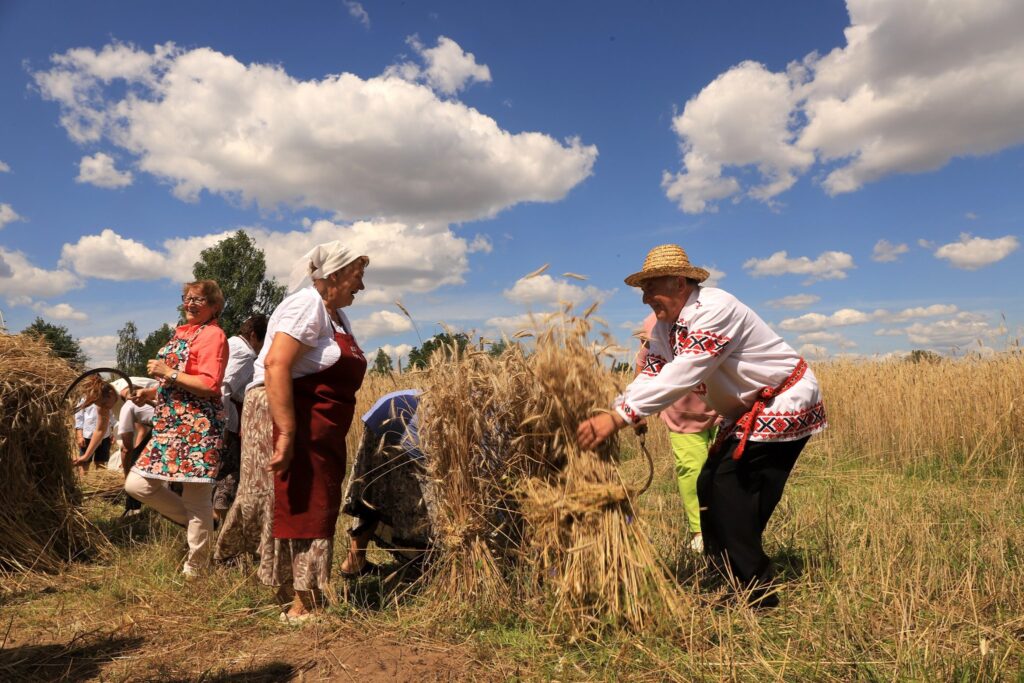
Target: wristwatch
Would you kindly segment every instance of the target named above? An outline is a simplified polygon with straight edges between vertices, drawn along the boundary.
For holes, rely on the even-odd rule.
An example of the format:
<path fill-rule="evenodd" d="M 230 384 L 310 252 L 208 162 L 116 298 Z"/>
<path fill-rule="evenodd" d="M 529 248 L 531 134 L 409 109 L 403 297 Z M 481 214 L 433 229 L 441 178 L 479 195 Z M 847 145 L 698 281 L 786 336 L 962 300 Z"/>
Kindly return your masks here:
<path fill-rule="evenodd" d="M 175 370 L 171 374 L 169 378 L 172 383 L 176 383 L 178 378 L 179 372 Z"/>

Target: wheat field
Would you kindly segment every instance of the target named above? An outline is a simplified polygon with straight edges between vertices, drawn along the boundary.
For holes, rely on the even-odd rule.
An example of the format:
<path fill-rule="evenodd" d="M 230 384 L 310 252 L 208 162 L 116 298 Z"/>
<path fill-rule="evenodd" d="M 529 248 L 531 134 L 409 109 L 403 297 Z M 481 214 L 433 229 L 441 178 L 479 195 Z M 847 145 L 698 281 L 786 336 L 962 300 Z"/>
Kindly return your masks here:
<path fill-rule="evenodd" d="M 830 428 L 812 439 L 797 465 L 767 533 L 766 546 L 779 567 L 781 607 L 765 612 L 693 598 L 713 594 L 700 560 L 685 551 L 683 511 L 673 479 L 667 431 L 655 420 L 646 441 L 655 463 L 654 484 L 634 505 L 655 549 L 688 605 L 685 613 L 641 631 L 611 630 L 580 635 L 550 627 L 541 601 L 525 602 L 485 613 L 440 611 L 437 592 L 393 589 L 378 578 L 341 588 L 325 619 L 299 632 L 276 623 L 272 596 L 255 584 L 250 568 L 230 567 L 184 585 L 175 572 L 185 545 L 180 531 L 151 518 L 126 527 L 117 521 L 118 508 L 98 498 L 87 498 L 88 517 L 112 539 L 114 549 L 69 566 L 62 574 L 5 577 L 0 602 L 0 631 L 6 631 L 0 656 L 0 677 L 6 680 L 531 680 L 1024 681 L 1024 481 L 1022 477 L 1024 356 L 1015 352 L 986 357 L 914 363 L 906 361 L 837 361 L 812 365 L 823 385 Z M 425 386 L 427 374 L 369 375 L 359 396 L 359 411 L 392 389 Z M 632 435 L 621 438 L 623 481 L 643 481 L 648 467 Z M 368 676 L 366 662 L 399 652 L 387 661 L 387 678 Z M 360 437 L 358 422 L 346 439 L 352 452 Z M 346 543 L 339 533 L 336 558 Z"/>

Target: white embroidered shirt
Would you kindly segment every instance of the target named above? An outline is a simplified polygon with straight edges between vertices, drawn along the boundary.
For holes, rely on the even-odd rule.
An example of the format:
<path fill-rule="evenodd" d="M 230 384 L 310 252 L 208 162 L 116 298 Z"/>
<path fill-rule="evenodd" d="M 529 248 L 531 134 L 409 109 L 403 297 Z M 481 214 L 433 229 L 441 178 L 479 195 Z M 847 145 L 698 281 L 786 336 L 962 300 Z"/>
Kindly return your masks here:
<path fill-rule="evenodd" d="M 781 386 L 797 366 L 800 356 L 754 312 L 730 294 L 717 288 L 697 287 L 684 305 L 676 323 L 658 322 L 651 332 L 650 351 L 640 373 L 614 402 L 613 407 L 630 424 L 666 408 L 691 391 L 705 390 L 704 401 L 724 418 L 723 429 L 732 430 L 740 417 L 751 409 L 761 388 Z M 753 428 L 749 438 L 754 441 L 792 441 L 825 429 L 827 422 L 816 377 L 809 368 L 796 384 L 769 401 Z"/>

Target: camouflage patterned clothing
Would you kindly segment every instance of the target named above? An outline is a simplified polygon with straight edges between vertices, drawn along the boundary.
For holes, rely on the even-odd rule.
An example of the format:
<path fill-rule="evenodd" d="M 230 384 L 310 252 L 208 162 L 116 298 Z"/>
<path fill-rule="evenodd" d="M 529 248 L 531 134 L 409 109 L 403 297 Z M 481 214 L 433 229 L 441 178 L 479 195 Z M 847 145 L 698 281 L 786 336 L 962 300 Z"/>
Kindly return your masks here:
<path fill-rule="evenodd" d="M 241 463 L 238 493 L 226 516 L 218 538 L 215 560 L 222 561 L 248 554 L 270 557 L 270 553 L 263 553 L 264 548 L 274 546 L 271 529 L 274 491 L 272 474 L 265 470 L 272 455 L 272 424 L 264 386 L 259 386 L 247 391 L 243 408 L 241 432 Z"/>

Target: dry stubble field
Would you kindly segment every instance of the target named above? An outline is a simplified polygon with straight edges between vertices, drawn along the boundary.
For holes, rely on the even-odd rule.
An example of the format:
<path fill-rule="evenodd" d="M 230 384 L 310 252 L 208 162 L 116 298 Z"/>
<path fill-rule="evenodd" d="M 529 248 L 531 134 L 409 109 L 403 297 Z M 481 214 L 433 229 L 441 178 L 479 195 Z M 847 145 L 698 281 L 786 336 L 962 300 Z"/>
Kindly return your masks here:
<path fill-rule="evenodd" d="M 200 680 L 204 681 L 339 680 L 835 680 L 1024 681 L 1024 472 L 1024 358 L 1016 351 L 989 358 L 937 362 L 832 362 L 813 366 L 824 385 L 831 427 L 803 453 L 766 539 L 783 580 L 781 608 L 758 614 L 737 606 L 695 606 L 677 623 L 660 623 L 639 634 L 612 629 L 574 637 L 546 627 L 542 604 L 503 605 L 485 614 L 451 609 L 467 596 L 451 595 L 441 611 L 434 595 L 390 591 L 394 583 L 370 577 L 351 587 L 338 583 L 339 596 L 322 622 L 300 629 L 277 624 L 274 602 L 243 567 L 221 568 L 208 577 L 184 583 L 177 573 L 184 549 L 183 533 L 148 516 L 127 525 L 117 518 L 121 509 L 98 496 L 86 499 L 88 518 L 111 539 L 110 547 L 72 565 L 60 575 L 31 574 L 4 577 L 0 602 L 0 680 Z M 682 511 L 671 473 L 666 432 L 656 424 L 647 442 L 657 461 L 654 486 L 636 503 L 658 551 L 684 594 L 712 594 L 698 560 L 683 552 Z M 365 406 L 396 385 L 416 383 L 415 375 L 368 380 L 360 399 Z M 632 482 L 644 478 L 646 464 L 627 437 L 623 475 Z M 86 488 L 110 483 L 93 476 Z"/>

